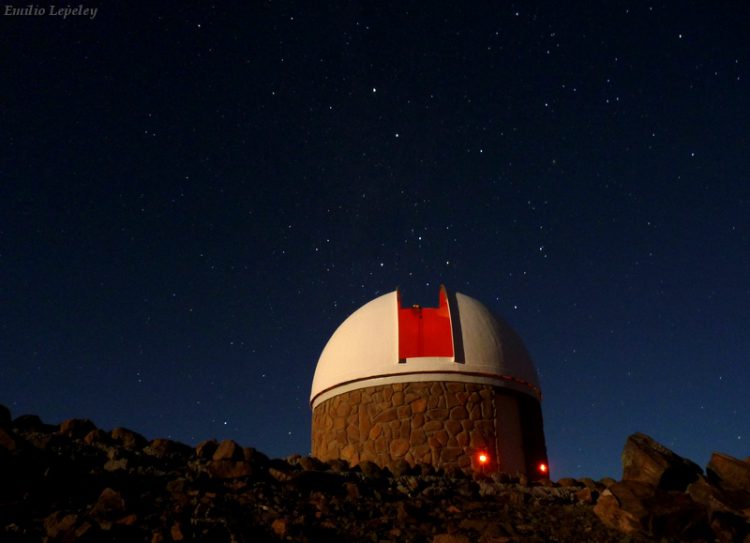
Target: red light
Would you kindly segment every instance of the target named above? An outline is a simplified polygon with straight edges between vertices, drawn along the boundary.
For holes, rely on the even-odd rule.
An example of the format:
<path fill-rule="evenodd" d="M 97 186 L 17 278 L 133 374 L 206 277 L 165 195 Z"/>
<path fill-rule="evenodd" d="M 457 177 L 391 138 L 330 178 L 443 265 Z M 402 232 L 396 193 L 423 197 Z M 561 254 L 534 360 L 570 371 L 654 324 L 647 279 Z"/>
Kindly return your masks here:
<path fill-rule="evenodd" d="M 548 469 L 547 465 L 544 463 L 540 463 L 538 467 L 538 470 L 542 473 L 546 473 Z"/>
<path fill-rule="evenodd" d="M 480 464 L 484 465 L 485 464 L 489 461 L 489 459 L 488 455 L 484 453 L 480 453 L 478 456 L 478 460 Z"/>

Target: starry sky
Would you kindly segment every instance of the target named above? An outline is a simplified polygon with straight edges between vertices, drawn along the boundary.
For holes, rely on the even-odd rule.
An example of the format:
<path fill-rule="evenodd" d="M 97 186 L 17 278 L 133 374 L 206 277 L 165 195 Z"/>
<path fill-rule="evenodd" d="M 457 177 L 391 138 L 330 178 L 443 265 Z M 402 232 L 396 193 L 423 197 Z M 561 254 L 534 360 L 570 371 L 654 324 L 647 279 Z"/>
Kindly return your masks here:
<path fill-rule="evenodd" d="M 750 456 L 750 75 L 750 5 L 745 2 L 432 2 L 252 2 L 232 3 L 95 3 L 97 17 L 1 16 L 0 145 L 0 400 L 16 415 L 35 412 L 48 422 L 86 416 L 105 429 L 125 425 L 151 438 L 168 437 L 193 444 L 211 437 L 230 438 L 275 456 L 310 452 L 309 390 L 318 356 L 333 331 L 350 313 L 377 296 L 399 287 L 405 304 L 437 305 L 439 284 L 477 298 L 508 321 L 522 336 L 540 372 L 547 443 L 553 476 L 619 476 L 621 448 L 630 432 L 642 431 L 704 466 L 714 449 L 740 457 Z"/>

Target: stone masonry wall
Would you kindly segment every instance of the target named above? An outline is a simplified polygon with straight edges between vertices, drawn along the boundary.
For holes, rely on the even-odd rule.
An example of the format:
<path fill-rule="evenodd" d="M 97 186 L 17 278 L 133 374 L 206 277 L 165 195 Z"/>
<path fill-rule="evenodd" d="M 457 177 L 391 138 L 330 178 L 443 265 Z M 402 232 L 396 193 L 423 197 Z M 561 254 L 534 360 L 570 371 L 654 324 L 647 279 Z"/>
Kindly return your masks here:
<path fill-rule="evenodd" d="M 403 459 L 411 464 L 425 463 L 440 467 L 453 466 L 464 470 L 480 468 L 477 459 L 479 451 L 487 452 L 491 462 L 483 468 L 489 471 L 497 469 L 497 430 L 496 397 L 499 393 L 497 388 L 487 385 L 452 382 L 420 382 L 385 385 L 360 389 L 344 393 L 322 402 L 314 409 L 312 427 L 312 455 L 325 460 L 342 458 L 355 465 L 368 459 L 382 466 L 390 466 Z"/>

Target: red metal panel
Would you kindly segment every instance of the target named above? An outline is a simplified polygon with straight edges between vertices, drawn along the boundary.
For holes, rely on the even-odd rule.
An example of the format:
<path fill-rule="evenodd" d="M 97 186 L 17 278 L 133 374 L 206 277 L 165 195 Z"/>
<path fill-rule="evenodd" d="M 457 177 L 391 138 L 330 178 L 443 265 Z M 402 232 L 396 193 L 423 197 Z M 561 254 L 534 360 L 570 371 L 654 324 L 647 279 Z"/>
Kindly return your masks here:
<path fill-rule="evenodd" d="M 441 287 L 440 294 L 439 308 L 424 308 L 416 306 L 406 308 L 398 307 L 399 333 L 399 357 L 403 360 L 408 358 L 425 357 L 454 357 L 451 322 L 447 298 L 445 290 Z"/>

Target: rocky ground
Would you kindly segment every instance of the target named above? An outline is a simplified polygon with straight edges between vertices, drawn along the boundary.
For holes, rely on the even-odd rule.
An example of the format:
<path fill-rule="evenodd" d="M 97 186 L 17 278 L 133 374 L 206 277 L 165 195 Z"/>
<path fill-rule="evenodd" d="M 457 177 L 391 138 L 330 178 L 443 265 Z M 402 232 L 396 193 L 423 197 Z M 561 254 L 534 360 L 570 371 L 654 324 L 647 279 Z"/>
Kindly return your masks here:
<path fill-rule="evenodd" d="M 25 415 L 12 419 L 8 409 L 0 405 L 0 541 L 96 542 L 117 541 L 208 541 L 407 542 L 458 543 L 479 541 L 488 543 L 517 542 L 737 541 L 750 543 L 750 463 L 715 453 L 704 475 L 700 468 L 639 433 L 629 438 L 623 453 L 623 480 L 594 481 L 590 479 L 532 482 L 503 475 L 469 477 L 460 472 L 436 472 L 431 467 L 403 465 L 388 472 L 369 462 L 352 468 L 343 461 L 324 463 L 308 456 L 270 459 L 258 451 L 231 441 L 205 441 L 194 448 L 168 439 L 147 440 L 135 432 L 120 427 L 106 432 L 87 420 L 72 419 L 57 425 L 44 424 L 37 416 Z"/>

